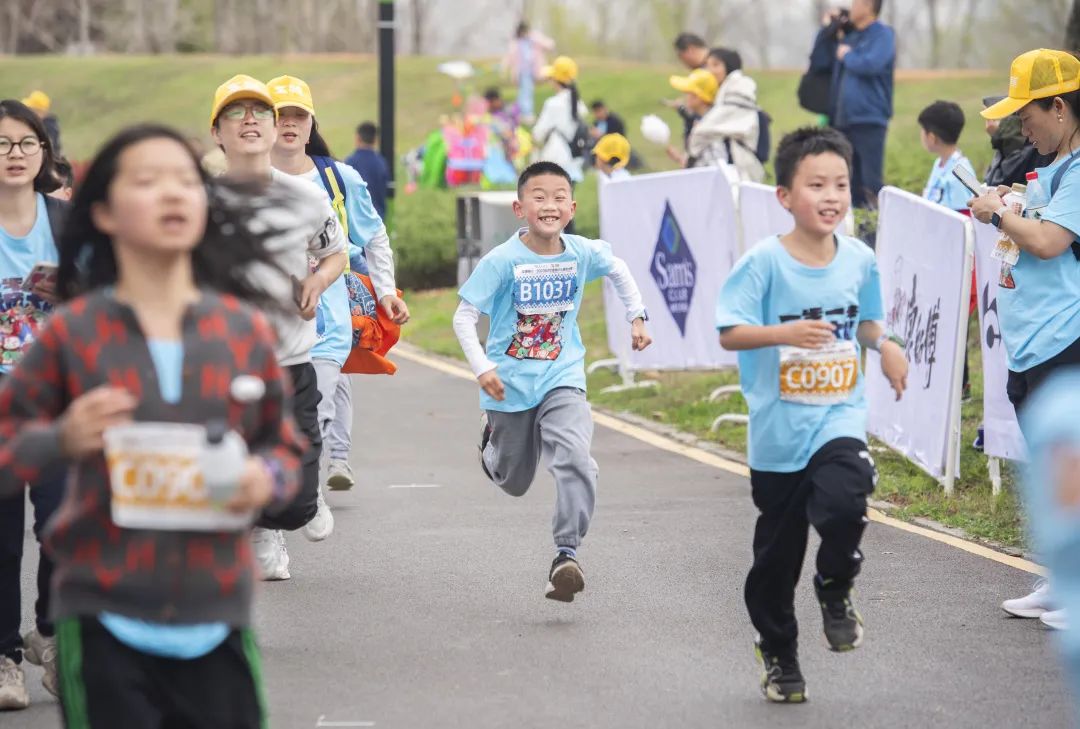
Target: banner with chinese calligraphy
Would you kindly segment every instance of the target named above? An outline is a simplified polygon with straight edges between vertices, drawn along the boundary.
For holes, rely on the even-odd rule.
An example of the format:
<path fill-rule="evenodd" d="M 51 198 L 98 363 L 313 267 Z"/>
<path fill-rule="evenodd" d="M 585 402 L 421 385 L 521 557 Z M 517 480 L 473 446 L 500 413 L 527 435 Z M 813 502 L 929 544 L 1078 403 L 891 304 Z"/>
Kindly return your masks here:
<path fill-rule="evenodd" d="M 866 368 L 867 395 L 869 407 L 869 431 L 938 479 L 956 468 L 955 447 L 957 435 L 951 428 L 958 424 L 961 378 L 957 362 L 963 355 L 961 342 L 967 326 L 971 263 L 965 251 L 971 225 L 966 217 L 897 188 L 882 189 L 876 251 L 886 315 L 885 329 L 904 338 L 909 365 L 908 388 L 900 402 L 881 371 L 879 356 L 874 352 L 868 353 Z"/>
<path fill-rule="evenodd" d="M 1025 441 L 1019 427 L 1014 407 L 1008 399 L 1006 389 L 1008 366 L 999 321 L 997 296 L 1002 262 L 990 256 L 1000 233 L 993 226 L 973 221 L 975 231 L 975 263 L 979 304 L 979 326 L 983 373 L 984 451 L 987 456 L 1012 460 L 1025 460 L 1027 451 Z"/>
<path fill-rule="evenodd" d="M 630 326 L 626 321 L 624 308 L 609 283 L 605 283 L 604 294 L 609 347 L 628 370 L 658 369 L 665 370 L 706 369 L 735 366 L 737 354 L 721 349 L 715 325 L 715 307 L 717 294 L 738 257 L 738 222 L 730 183 L 720 168 L 702 168 L 675 172 L 641 175 L 600 186 L 600 236 L 611 244 L 615 255 L 625 260 L 640 289 L 650 318 L 648 326 L 656 344 L 643 352 L 630 351 Z"/>

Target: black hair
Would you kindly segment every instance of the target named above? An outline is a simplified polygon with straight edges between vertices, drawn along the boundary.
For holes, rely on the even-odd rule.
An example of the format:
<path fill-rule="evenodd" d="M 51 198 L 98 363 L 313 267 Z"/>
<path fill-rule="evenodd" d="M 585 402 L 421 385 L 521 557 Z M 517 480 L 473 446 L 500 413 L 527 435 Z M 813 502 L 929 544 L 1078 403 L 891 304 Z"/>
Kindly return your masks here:
<path fill-rule="evenodd" d="M 728 74 L 742 69 L 742 60 L 740 54 L 736 51 L 731 49 L 720 47 L 710 49 L 709 56 L 723 63 Z"/>
<path fill-rule="evenodd" d="M 571 116 L 575 121 L 578 120 L 578 108 L 580 101 L 580 93 L 575 81 L 571 81 L 568 87 L 571 91 Z"/>
<path fill-rule="evenodd" d="M 959 105 L 953 102 L 937 100 L 920 112 L 917 120 L 920 126 L 928 133 L 932 133 L 945 143 L 951 145 L 957 143 L 965 124 L 965 117 L 963 111 Z"/>
<path fill-rule="evenodd" d="M 64 157 L 58 157 L 54 163 L 54 170 L 61 183 L 61 187 L 65 187 L 69 188 L 73 187 L 74 181 L 74 177 L 73 168 L 70 162 Z"/>
<path fill-rule="evenodd" d="M 5 99 L 0 102 L 0 119 L 11 118 L 24 124 L 30 128 L 41 144 L 42 164 L 40 169 L 33 182 L 33 188 L 35 192 L 47 194 L 59 189 L 60 181 L 55 172 L 55 161 L 56 153 L 42 120 L 37 113 L 19 101 L 12 99 Z"/>
<path fill-rule="evenodd" d="M 678 35 L 674 42 L 674 46 L 677 51 L 681 53 L 693 48 L 707 48 L 706 42 L 699 36 L 693 33 L 683 32 Z"/>
<path fill-rule="evenodd" d="M 117 173 L 121 155 L 129 148 L 142 142 L 159 139 L 174 141 L 186 150 L 203 183 L 207 186 L 209 213 L 203 238 L 191 253 L 194 276 L 198 285 L 236 296 L 265 310 L 280 311 L 284 304 L 254 284 L 246 273 L 250 266 L 258 264 L 277 271 L 281 270 L 265 243 L 276 231 L 253 232 L 249 226 L 256 212 L 263 207 L 297 205 L 288 199 L 274 200 L 256 196 L 254 190 L 208 177 L 184 137 L 172 128 L 154 124 L 146 124 L 124 129 L 105 144 L 90 164 L 79 190 L 72 201 L 58 245 L 59 261 L 57 280 L 58 292 L 62 300 L 69 300 L 81 294 L 115 284 L 119 274 L 111 238 L 95 226 L 92 215 L 93 206 L 107 202 L 110 188 Z"/>
<path fill-rule="evenodd" d="M 882 8 L 884 0 L 872 0 L 873 9 L 875 16 L 881 16 Z"/>
<path fill-rule="evenodd" d="M 492 101 L 497 99 L 501 99 L 501 93 L 499 89 L 495 87 L 490 87 L 483 93 L 483 98 L 488 101 Z"/>
<path fill-rule="evenodd" d="M 776 151 L 774 167 L 778 186 L 790 189 L 799 165 L 806 157 L 832 153 L 842 157 L 850 171 L 853 154 L 852 146 L 843 134 L 834 129 L 817 127 L 804 127 L 788 134 L 781 140 Z"/>
<path fill-rule="evenodd" d="M 374 144 L 378 133 L 378 128 L 376 124 L 370 121 L 365 121 L 358 125 L 356 132 L 362 142 L 366 144 Z"/>
<path fill-rule="evenodd" d="M 1053 106 L 1053 102 L 1055 98 L 1060 98 L 1065 105 L 1070 109 L 1074 117 L 1078 121 L 1078 126 L 1073 132 L 1070 138 L 1070 143 L 1072 138 L 1080 134 L 1080 90 L 1070 92 L 1050 97 L 1036 99 L 1031 102 L 1045 111 L 1049 111 Z"/>
<path fill-rule="evenodd" d="M 593 111 L 601 108 L 606 108 L 606 105 L 604 101 L 599 99 L 595 99 L 591 104 L 590 107 Z"/>
<path fill-rule="evenodd" d="M 532 164 L 525 168 L 519 177 L 517 185 L 518 196 L 520 197 L 525 186 L 530 180 L 536 177 L 544 175 L 553 175 L 561 177 L 565 179 L 569 185 L 573 188 L 573 183 L 568 172 L 562 167 L 555 163 L 547 161 L 540 161 Z"/>
<path fill-rule="evenodd" d="M 515 31 L 515 35 L 517 38 L 521 38 L 528 34 L 530 27 L 527 21 L 521 20 L 517 26 Z"/>
<path fill-rule="evenodd" d="M 334 157 L 329 148 L 327 143 L 319 131 L 318 122 L 313 116 L 311 134 L 308 142 L 305 147 L 305 154 L 311 156 Z"/>

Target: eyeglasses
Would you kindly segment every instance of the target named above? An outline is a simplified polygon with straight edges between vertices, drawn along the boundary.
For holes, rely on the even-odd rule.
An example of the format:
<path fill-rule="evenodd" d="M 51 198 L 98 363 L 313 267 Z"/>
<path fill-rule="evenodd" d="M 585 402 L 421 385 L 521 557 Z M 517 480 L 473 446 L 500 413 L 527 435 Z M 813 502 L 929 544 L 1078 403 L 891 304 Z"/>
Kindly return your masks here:
<path fill-rule="evenodd" d="M 228 106 L 223 110 L 221 116 L 226 119 L 233 121 L 239 121 L 245 119 L 249 110 L 255 120 L 268 120 L 274 118 L 274 110 L 264 104 L 258 103 L 245 104 L 235 103 Z"/>
<path fill-rule="evenodd" d="M 39 153 L 43 146 L 40 140 L 36 137 L 28 136 L 17 142 L 5 137 L 0 137 L 0 157 L 7 157 L 15 147 L 19 147 L 25 156 L 33 156 Z"/>

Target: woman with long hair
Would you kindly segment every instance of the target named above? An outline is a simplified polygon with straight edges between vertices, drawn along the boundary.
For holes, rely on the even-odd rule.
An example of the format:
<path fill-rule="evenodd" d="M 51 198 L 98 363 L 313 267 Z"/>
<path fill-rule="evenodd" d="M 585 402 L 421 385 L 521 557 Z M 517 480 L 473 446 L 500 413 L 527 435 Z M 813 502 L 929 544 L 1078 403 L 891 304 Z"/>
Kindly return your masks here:
<path fill-rule="evenodd" d="M 64 500 L 46 529 L 45 540 L 56 563 L 52 612 L 55 617 L 60 693 L 66 727 L 207 726 L 260 727 L 265 725 L 258 652 L 250 626 L 254 573 L 248 526 L 258 510 L 287 502 L 297 488 L 302 443 L 289 414 L 287 388 L 276 359 L 272 327 L 257 309 L 275 310 L 276 299 L 255 286 L 246 273 L 251 265 L 275 266 L 263 242 L 269 231 L 252 231 L 254 197 L 209 181 L 182 136 L 162 126 L 142 126 L 124 130 L 103 146 L 76 195 L 60 243 L 58 294 L 65 301 L 0 387 L 0 495 L 16 495 L 52 467 L 68 469 Z M 208 477 L 222 474 L 197 467 L 215 432 L 246 444 L 248 456 L 233 452 L 232 473 L 211 501 Z M 185 435 L 196 439 L 190 451 L 171 451 Z"/>
<path fill-rule="evenodd" d="M 573 182 L 580 182 L 583 178 L 583 156 L 575 156 L 573 145 L 582 119 L 587 113 L 587 109 L 581 100 L 577 84 L 579 72 L 577 63 L 567 56 L 559 56 L 552 64 L 544 69 L 544 75 L 556 87 L 556 94 L 545 101 L 532 133 L 536 145 L 540 150 L 536 160 L 556 163 L 569 173 Z"/>

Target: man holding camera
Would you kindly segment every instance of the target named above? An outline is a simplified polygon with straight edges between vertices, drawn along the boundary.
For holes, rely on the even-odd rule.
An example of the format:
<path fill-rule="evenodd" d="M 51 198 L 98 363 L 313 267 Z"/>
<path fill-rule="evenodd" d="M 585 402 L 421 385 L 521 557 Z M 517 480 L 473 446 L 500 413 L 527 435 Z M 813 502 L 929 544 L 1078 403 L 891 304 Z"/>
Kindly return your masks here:
<path fill-rule="evenodd" d="M 882 184 L 886 131 L 893 112 L 893 92 L 896 49 L 894 29 L 878 21 L 883 0 L 853 0 L 850 11 L 836 10 L 827 15 L 815 41 L 810 60 L 810 72 L 831 74 L 827 117 L 829 125 L 844 133 L 854 148 L 852 187 L 853 204 L 857 207 L 873 207 Z"/>

